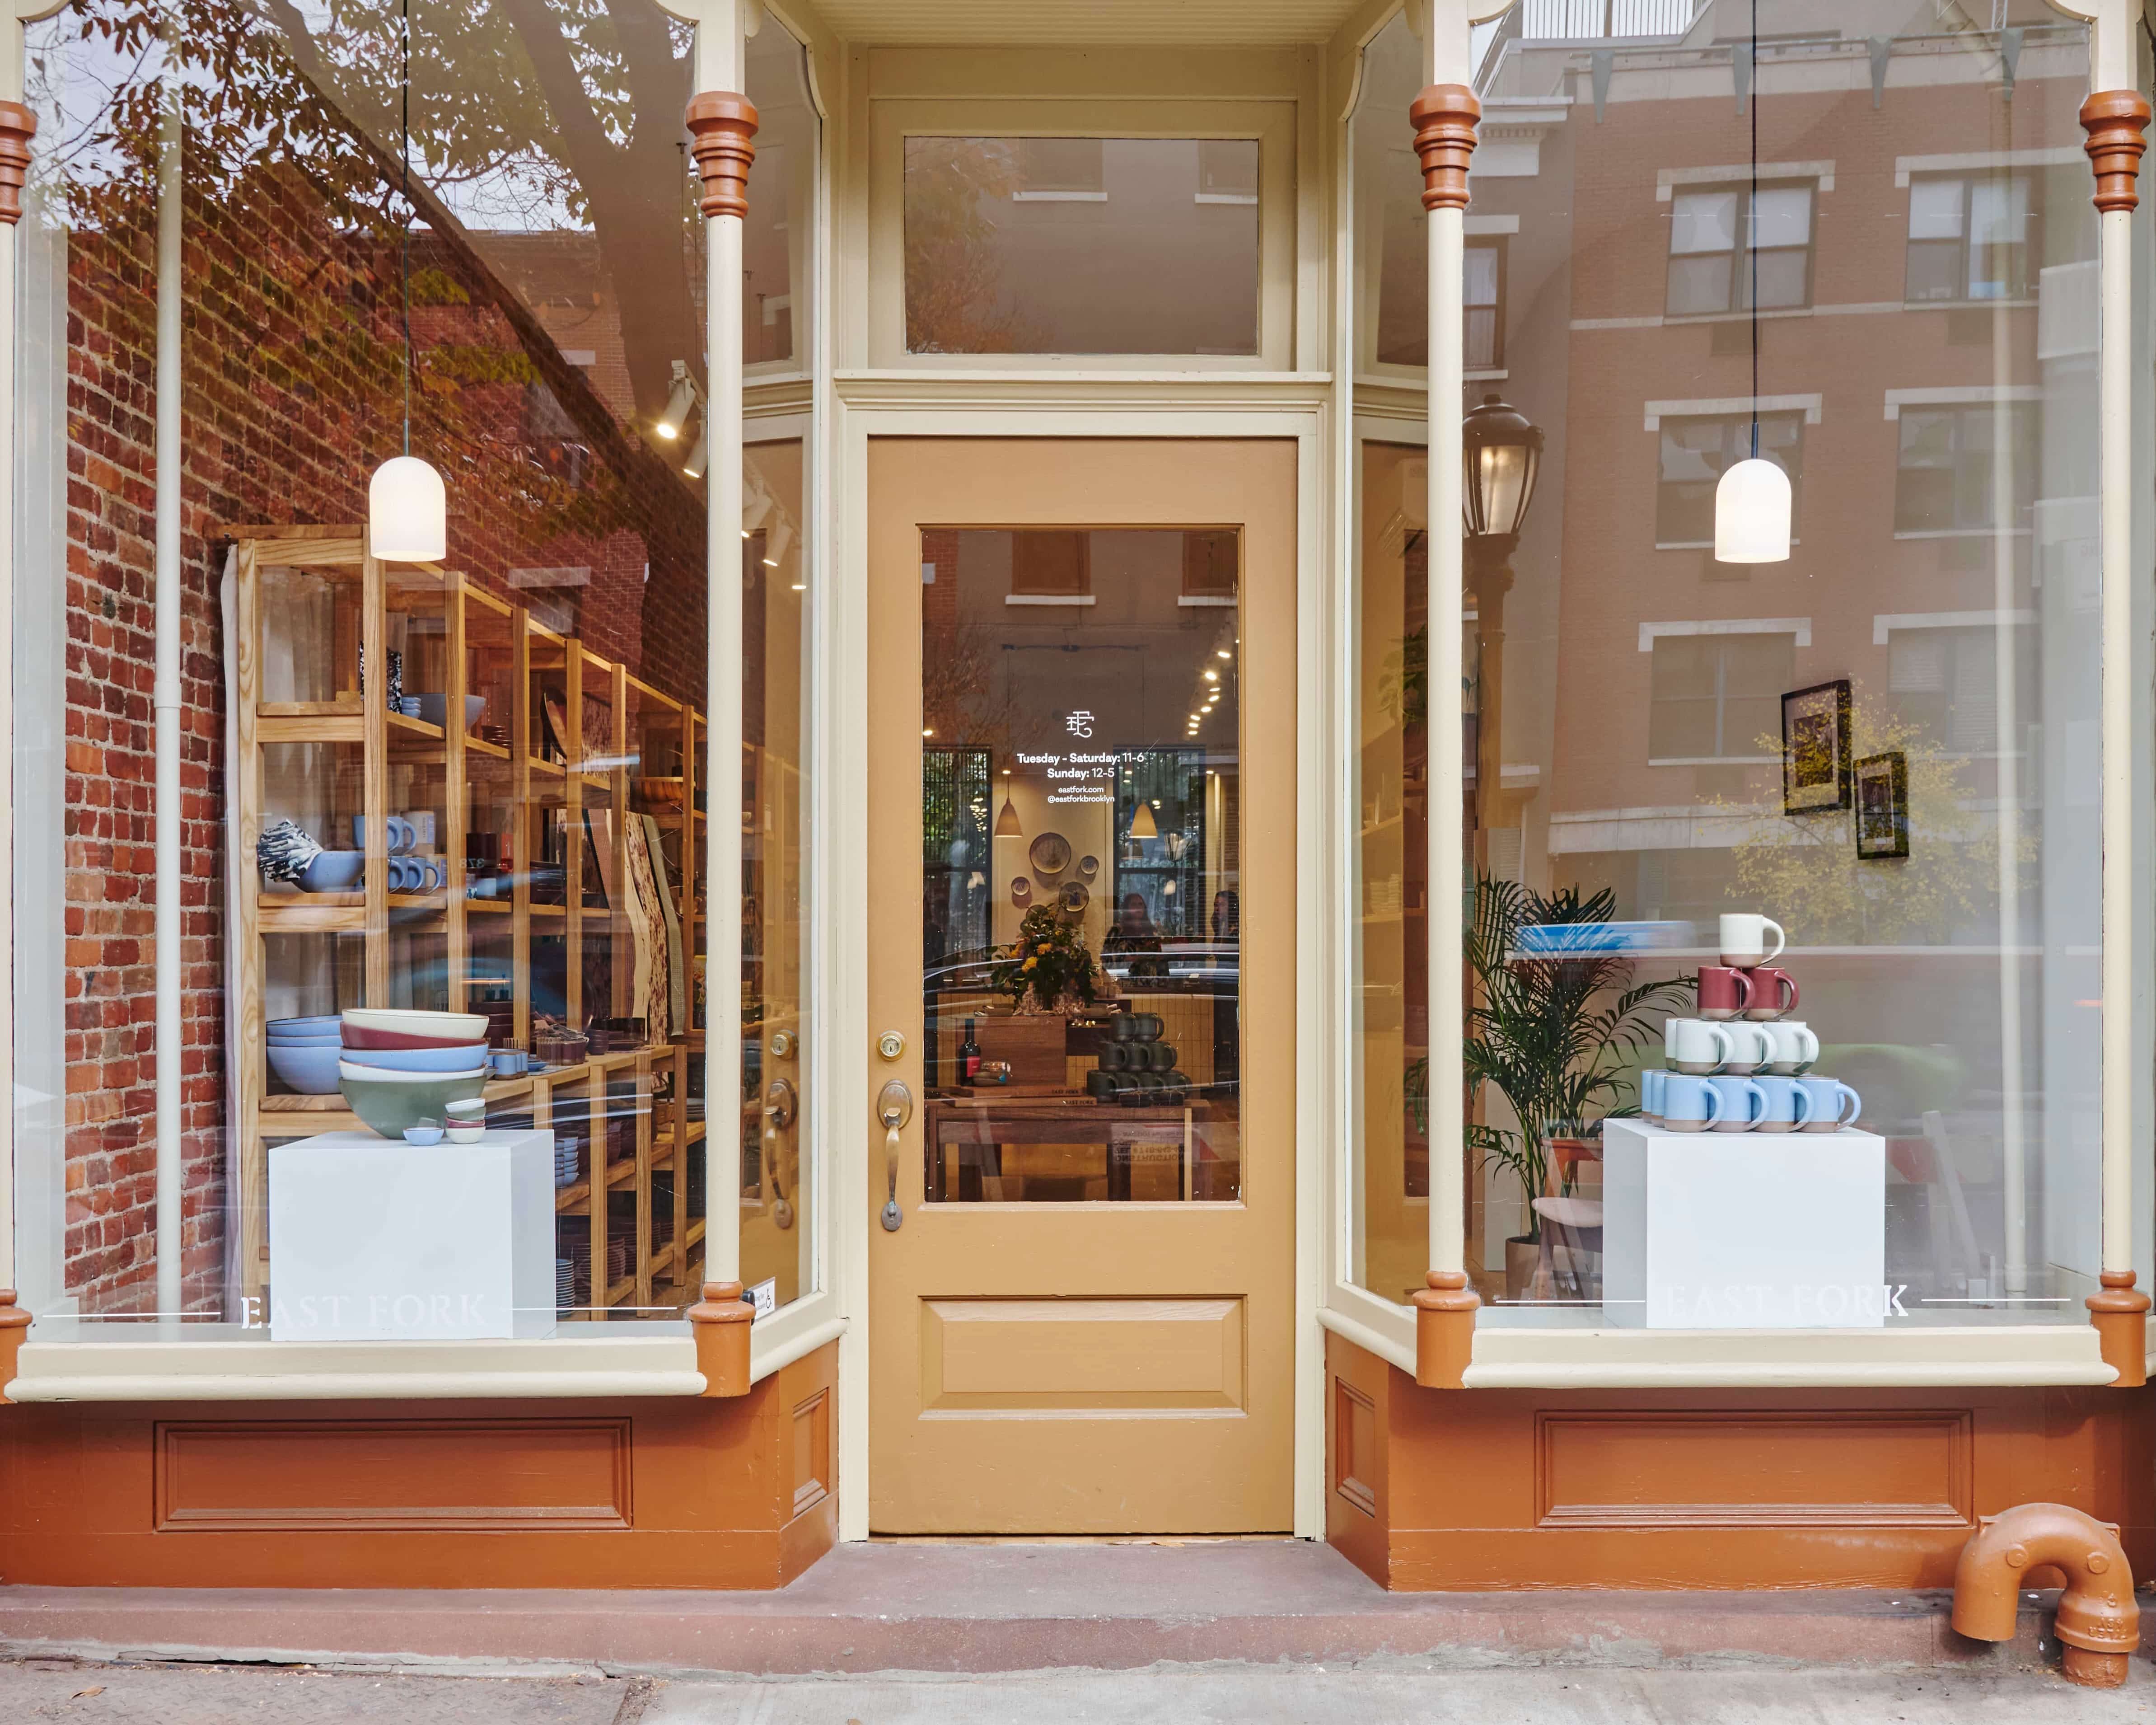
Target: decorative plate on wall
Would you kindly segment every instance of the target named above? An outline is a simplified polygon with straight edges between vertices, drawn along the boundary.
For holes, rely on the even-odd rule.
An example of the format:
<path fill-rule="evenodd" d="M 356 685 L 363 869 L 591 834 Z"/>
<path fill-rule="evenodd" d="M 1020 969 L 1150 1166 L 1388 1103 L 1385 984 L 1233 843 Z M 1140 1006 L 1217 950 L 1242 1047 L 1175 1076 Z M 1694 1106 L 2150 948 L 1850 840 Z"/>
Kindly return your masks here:
<path fill-rule="evenodd" d="M 1098 874 L 1099 862 L 1097 857 L 1089 855 L 1080 858 L 1077 865 L 1078 873 L 1081 878 L 1090 880 Z"/>
<path fill-rule="evenodd" d="M 1021 875 L 1012 879 L 1010 889 L 1012 901 L 1014 905 L 1021 905 L 1029 902 L 1032 891 L 1031 882 L 1028 877 Z"/>
<path fill-rule="evenodd" d="M 1061 873 L 1070 864 L 1072 850 L 1068 840 L 1060 834 L 1050 832 L 1043 834 L 1035 838 L 1029 849 L 1029 860 L 1034 870 L 1044 875 L 1052 875 Z"/>
<path fill-rule="evenodd" d="M 1064 883 L 1060 889 L 1060 901 L 1062 911 L 1073 915 L 1083 914 L 1090 901 L 1090 891 L 1082 881 L 1072 880 Z"/>

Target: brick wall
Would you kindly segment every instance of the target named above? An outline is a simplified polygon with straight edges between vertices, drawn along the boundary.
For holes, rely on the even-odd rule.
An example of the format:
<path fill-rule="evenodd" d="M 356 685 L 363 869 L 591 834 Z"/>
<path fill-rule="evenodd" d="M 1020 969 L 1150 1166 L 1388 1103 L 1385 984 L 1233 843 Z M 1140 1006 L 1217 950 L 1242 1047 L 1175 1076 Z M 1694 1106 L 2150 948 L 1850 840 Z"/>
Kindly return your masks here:
<path fill-rule="evenodd" d="M 192 136 L 185 238 L 182 600 L 185 1270 L 190 1307 L 213 1307 L 223 1280 L 225 724 L 219 582 L 231 523 L 361 521 L 372 469 L 401 445 L 402 362 L 396 234 L 373 161 L 326 108 L 305 102 L 298 131 L 329 146 L 271 160 L 220 162 Z M 154 1291 L 154 197 L 121 184 L 76 208 L 68 275 L 66 570 L 67 1286 L 87 1312 L 149 1309 Z M 419 233 L 413 242 L 413 333 L 423 356 L 414 393 L 413 448 L 444 471 L 449 494 L 449 564 L 511 599 L 511 570 L 582 566 L 589 584 L 554 594 L 588 647 L 675 696 L 703 706 L 703 505 L 700 495 L 616 424 L 607 407 L 517 309 L 469 248 Z"/>

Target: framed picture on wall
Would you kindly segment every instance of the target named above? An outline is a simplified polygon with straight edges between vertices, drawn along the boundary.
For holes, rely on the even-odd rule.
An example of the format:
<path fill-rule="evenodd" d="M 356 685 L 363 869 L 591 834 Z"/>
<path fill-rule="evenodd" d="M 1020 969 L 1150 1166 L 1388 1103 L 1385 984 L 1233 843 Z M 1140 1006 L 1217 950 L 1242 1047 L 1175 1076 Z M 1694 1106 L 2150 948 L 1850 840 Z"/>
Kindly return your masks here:
<path fill-rule="evenodd" d="M 1784 814 L 1796 815 L 1842 810 L 1851 806 L 1851 684 L 1842 678 L 1782 696 L 1782 737 Z"/>
<path fill-rule="evenodd" d="M 1855 764 L 1856 852 L 1860 860 L 1907 859 L 1910 855 L 1906 755 L 1897 750 L 1863 758 Z"/>

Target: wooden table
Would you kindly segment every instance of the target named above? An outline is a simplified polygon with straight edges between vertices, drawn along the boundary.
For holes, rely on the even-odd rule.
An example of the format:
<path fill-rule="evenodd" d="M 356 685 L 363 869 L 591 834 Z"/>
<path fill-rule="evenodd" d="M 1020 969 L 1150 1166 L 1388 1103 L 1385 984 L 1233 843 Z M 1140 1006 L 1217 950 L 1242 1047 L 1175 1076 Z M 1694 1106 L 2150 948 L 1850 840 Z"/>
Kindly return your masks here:
<path fill-rule="evenodd" d="M 1143 1146 L 1173 1147 L 1178 1163 L 1178 1201 L 1189 1201 L 1193 1189 L 1194 1127 L 1209 1117 L 1209 1104 L 1199 1100 L 1183 1106 L 1132 1106 L 1098 1101 L 1080 1092 L 1034 1086 L 992 1086 L 973 1092 L 932 1093 L 925 1106 L 927 1202 L 980 1201 L 980 1181 L 1003 1178 L 1003 1147 L 1025 1144 L 1101 1144 L 1104 1153 L 1109 1202 L 1131 1201 L 1132 1163 Z M 957 1191 L 948 1190 L 947 1150 L 957 1149 Z"/>

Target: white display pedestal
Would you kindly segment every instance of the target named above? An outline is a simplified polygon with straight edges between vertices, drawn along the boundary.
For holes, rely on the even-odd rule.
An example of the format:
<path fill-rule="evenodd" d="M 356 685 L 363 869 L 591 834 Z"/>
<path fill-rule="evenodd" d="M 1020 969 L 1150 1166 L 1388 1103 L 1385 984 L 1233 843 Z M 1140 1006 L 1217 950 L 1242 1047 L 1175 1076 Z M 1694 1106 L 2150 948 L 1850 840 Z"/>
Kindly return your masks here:
<path fill-rule="evenodd" d="M 1833 1133 L 1674 1133 L 1628 1120 L 1610 1120 L 1603 1127 L 1603 1296 L 1605 1320 L 1614 1325 L 1656 1329 L 1845 1328 L 1883 1327 L 1893 1292 L 1885 1285 L 1885 1145 L 1876 1134 L 1849 1129 Z"/>
<path fill-rule="evenodd" d="M 475 1143 L 419 1147 L 364 1132 L 337 1132 L 274 1145 L 269 1150 L 270 1325 L 272 1341 L 508 1339 L 552 1336 L 556 1324 L 556 1239 L 552 1131 L 488 1132 Z"/>

